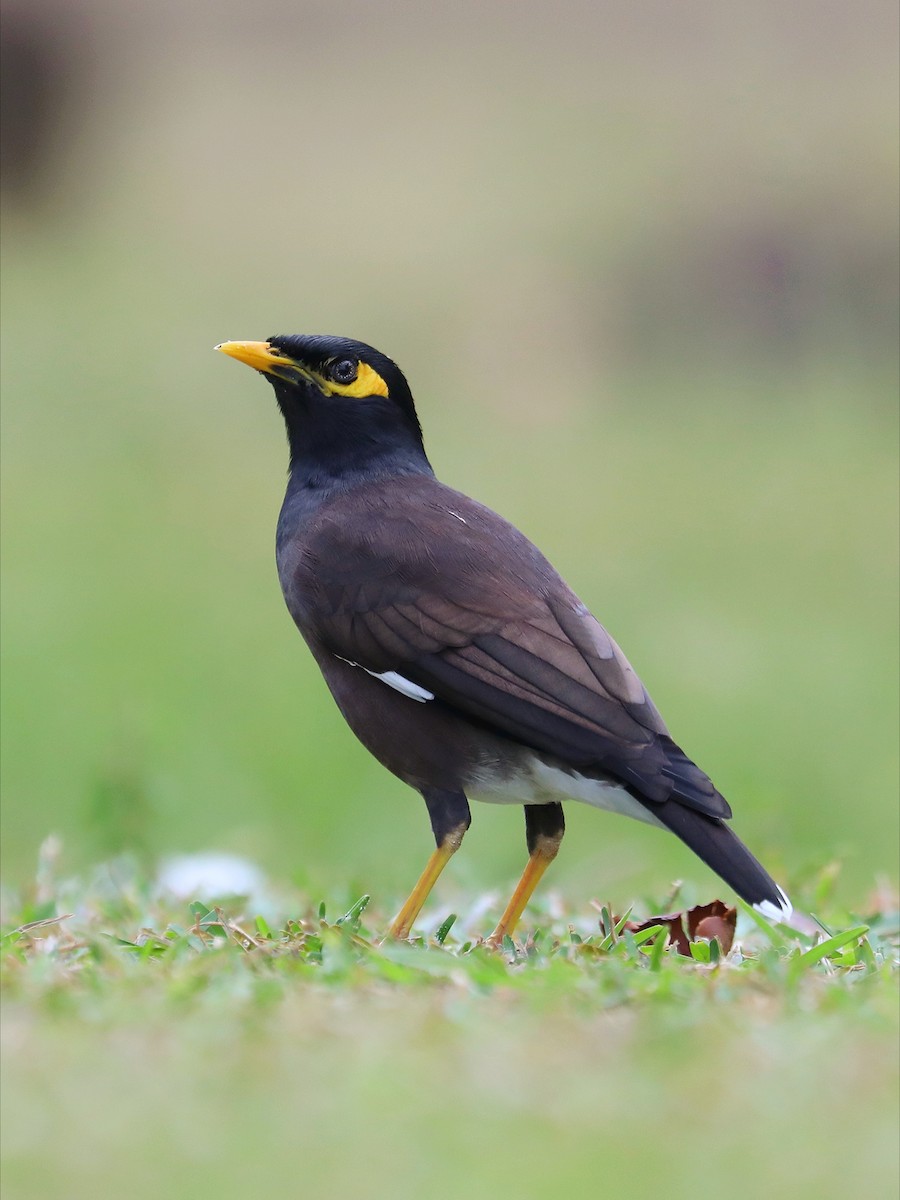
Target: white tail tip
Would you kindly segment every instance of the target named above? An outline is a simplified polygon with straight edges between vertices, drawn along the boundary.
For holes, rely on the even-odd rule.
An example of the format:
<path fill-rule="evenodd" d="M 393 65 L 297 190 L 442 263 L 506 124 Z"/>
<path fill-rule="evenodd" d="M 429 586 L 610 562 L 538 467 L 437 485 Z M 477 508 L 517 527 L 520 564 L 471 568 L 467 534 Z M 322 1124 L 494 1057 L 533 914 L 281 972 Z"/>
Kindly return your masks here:
<path fill-rule="evenodd" d="M 751 906 L 768 920 L 777 923 L 789 924 L 793 911 L 792 904 L 783 890 L 779 886 L 778 891 L 781 898 L 780 907 L 767 899 Z"/>

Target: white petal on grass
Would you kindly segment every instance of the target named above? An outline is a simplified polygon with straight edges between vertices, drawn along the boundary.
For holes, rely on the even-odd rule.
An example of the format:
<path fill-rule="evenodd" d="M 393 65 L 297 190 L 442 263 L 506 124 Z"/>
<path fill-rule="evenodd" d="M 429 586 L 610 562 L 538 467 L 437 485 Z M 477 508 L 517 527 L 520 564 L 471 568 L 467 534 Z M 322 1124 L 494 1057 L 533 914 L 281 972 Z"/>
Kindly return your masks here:
<path fill-rule="evenodd" d="M 178 856 L 164 860 L 159 870 L 157 882 L 160 889 L 183 899 L 215 898 L 225 896 L 256 896 L 263 890 L 265 881 L 262 873 L 254 864 L 239 856 L 214 852 L 207 852 L 190 855 Z"/>

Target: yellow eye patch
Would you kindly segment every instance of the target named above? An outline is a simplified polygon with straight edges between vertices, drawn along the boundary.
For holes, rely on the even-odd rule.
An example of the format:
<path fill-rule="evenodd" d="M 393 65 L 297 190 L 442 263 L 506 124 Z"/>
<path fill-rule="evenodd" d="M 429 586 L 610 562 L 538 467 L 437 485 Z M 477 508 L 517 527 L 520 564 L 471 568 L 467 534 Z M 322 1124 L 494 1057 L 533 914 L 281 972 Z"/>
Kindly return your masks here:
<path fill-rule="evenodd" d="M 383 378 L 372 368 L 365 363 L 359 362 L 357 378 L 351 383 L 343 384 L 317 375 L 317 382 L 321 380 L 321 386 L 330 393 L 355 398 L 363 398 L 374 395 L 388 396 L 388 388 Z"/>

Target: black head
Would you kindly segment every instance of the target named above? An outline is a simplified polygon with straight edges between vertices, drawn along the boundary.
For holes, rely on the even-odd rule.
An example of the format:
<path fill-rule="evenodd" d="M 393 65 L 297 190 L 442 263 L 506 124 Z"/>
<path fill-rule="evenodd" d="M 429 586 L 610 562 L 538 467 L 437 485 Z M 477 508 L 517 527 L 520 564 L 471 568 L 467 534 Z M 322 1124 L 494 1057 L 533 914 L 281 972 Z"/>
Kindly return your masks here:
<path fill-rule="evenodd" d="M 274 335 L 265 342 L 225 342 L 216 348 L 263 373 L 273 386 L 287 425 L 293 469 L 304 463 L 307 468 L 327 469 L 330 474 L 347 474 L 376 460 L 387 466 L 386 459 L 421 459 L 427 469 L 420 428 L 410 390 L 403 373 L 391 359 L 364 343 L 348 338 L 326 335 Z"/>

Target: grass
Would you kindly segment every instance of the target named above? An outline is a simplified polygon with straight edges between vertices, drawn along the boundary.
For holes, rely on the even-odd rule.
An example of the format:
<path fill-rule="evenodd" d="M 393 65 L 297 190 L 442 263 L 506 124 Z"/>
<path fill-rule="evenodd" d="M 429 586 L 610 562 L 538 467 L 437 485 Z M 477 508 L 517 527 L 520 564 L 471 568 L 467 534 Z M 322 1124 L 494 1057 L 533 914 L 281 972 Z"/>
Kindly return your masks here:
<path fill-rule="evenodd" d="M 867 1195 L 888 1197 L 895 1189 L 898 919 L 894 901 L 884 894 L 852 913 L 833 907 L 834 871 L 825 871 L 802 900 L 821 906 L 821 929 L 803 935 L 741 913 L 734 948 L 722 956 L 715 941 L 694 943 L 692 959 L 676 954 L 659 933 L 615 931 L 600 904 L 571 907 L 551 892 L 528 911 L 521 940 L 491 952 L 476 936 L 496 913 L 496 897 L 478 898 L 458 920 L 444 919 L 410 944 L 380 943 L 389 914 L 361 897 L 345 908 L 262 882 L 253 899 L 179 900 L 129 860 L 113 860 L 80 880 L 61 880 L 51 844 L 34 883 L 4 900 L 3 957 L 5 1085 L 17 1101 L 4 1114 L 6 1196 L 240 1197 L 253 1190 L 308 1197 L 505 1196 L 611 1196 L 757 1197 L 764 1192 L 811 1198 L 841 1197 L 864 1175 Z"/>

